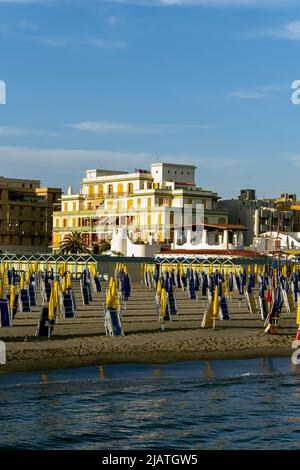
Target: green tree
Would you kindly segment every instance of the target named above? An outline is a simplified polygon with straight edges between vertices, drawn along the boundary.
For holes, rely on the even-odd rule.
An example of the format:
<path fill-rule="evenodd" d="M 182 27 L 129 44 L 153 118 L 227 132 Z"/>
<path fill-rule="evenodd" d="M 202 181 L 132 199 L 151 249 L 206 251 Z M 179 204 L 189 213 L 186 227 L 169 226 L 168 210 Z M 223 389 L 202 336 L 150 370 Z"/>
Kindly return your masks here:
<path fill-rule="evenodd" d="M 68 234 L 67 233 L 64 238 L 60 243 L 60 247 L 59 254 L 63 255 L 63 254 L 67 255 L 68 254 L 81 254 L 90 253 L 90 251 L 86 245 L 85 244 L 84 239 L 82 234 L 78 232 L 72 232 Z"/>

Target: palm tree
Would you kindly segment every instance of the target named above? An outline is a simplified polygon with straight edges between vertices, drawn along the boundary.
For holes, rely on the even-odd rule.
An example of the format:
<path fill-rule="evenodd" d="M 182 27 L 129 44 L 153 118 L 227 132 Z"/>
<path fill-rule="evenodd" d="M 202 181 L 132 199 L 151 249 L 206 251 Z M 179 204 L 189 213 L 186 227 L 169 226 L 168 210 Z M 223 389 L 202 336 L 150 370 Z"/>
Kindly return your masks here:
<path fill-rule="evenodd" d="M 86 245 L 85 244 L 84 239 L 82 234 L 78 232 L 72 232 L 64 236 L 64 238 L 60 243 L 60 247 L 59 254 L 63 255 L 64 254 L 79 254 L 90 253 L 90 251 Z"/>

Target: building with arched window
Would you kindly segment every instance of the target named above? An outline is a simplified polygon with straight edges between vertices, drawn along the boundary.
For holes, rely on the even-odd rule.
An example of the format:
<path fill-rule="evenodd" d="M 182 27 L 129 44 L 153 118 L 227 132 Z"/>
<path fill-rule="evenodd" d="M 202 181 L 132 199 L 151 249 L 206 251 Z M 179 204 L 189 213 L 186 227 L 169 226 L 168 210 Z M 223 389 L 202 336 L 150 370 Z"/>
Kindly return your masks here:
<path fill-rule="evenodd" d="M 174 241 L 174 231 L 186 225 L 195 226 L 198 210 L 202 213 L 202 223 L 207 224 L 210 232 L 214 231 L 217 238 L 228 222 L 227 212 L 217 208 L 218 194 L 196 186 L 195 173 L 196 167 L 192 165 L 164 163 L 151 164 L 150 170 L 137 169 L 130 173 L 123 171 L 113 171 L 98 169 L 87 170 L 81 184 L 80 192 L 76 194 L 70 191 L 62 196 L 61 203 L 54 213 L 53 244 L 53 250 L 57 251 L 60 243 L 66 234 L 72 231 L 79 231 L 84 234 L 86 244 L 91 247 L 99 243 L 103 239 L 111 239 L 114 229 L 126 227 L 132 240 L 146 243 L 152 240 L 167 245 Z M 188 222 L 184 219 L 188 208 L 190 218 Z M 210 233 L 208 238 L 214 236 Z"/>

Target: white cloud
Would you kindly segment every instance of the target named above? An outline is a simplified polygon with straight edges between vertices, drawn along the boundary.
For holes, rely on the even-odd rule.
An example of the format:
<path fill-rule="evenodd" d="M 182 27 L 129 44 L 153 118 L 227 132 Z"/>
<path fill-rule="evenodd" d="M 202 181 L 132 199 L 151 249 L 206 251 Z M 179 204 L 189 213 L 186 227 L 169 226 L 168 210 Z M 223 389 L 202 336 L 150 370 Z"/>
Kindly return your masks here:
<path fill-rule="evenodd" d="M 42 183 L 56 187 L 73 185 L 78 187 L 85 170 L 89 168 L 99 168 L 126 171 L 132 171 L 136 168 L 148 168 L 151 163 L 159 161 L 178 163 L 194 164 L 205 171 L 206 175 L 211 176 L 212 185 L 216 191 L 215 170 L 222 171 L 222 178 L 242 171 L 241 161 L 222 157 L 203 157 L 199 156 L 167 154 L 159 155 L 148 152 L 138 152 L 84 149 L 63 149 L 55 148 L 51 149 L 9 146 L 0 146 L 1 175 L 9 177 L 9 176 L 38 179 L 42 179 Z"/>
<path fill-rule="evenodd" d="M 115 41 L 107 40 L 96 38 L 92 38 L 88 40 L 88 43 L 98 48 L 106 50 L 111 50 L 111 51 L 123 49 L 126 47 L 126 43 L 122 41 Z"/>
<path fill-rule="evenodd" d="M 0 0 L 0 5 L 1 3 L 6 4 L 13 4 L 11 5 L 18 4 L 25 4 L 42 3 L 46 3 L 50 0 Z"/>
<path fill-rule="evenodd" d="M 229 92 L 229 95 L 235 98 L 243 100 L 257 100 L 261 99 L 270 98 L 278 94 L 285 92 L 290 92 L 290 83 L 272 84 L 256 86 L 252 88 L 247 89 L 243 88 L 236 89 Z"/>
<path fill-rule="evenodd" d="M 297 167 L 300 167 L 300 155 L 296 155 L 289 158 L 289 160 L 293 162 Z"/>
<path fill-rule="evenodd" d="M 107 23 L 109 27 L 113 28 L 115 27 L 122 22 L 122 19 L 119 17 L 115 15 L 109 15 L 107 19 Z"/>
<path fill-rule="evenodd" d="M 296 41 L 300 40 L 300 20 L 296 21 L 294 21 L 283 24 L 280 28 L 272 30 L 266 32 L 265 35 L 289 40 Z"/>
<path fill-rule="evenodd" d="M 229 94 L 234 97 L 240 99 L 249 100 L 256 99 L 260 99 L 267 98 L 270 96 L 266 93 L 254 90 L 238 89 L 238 90 L 231 91 Z"/>
<path fill-rule="evenodd" d="M 16 127 L 4 126 L 0 126 L 0 136 L 3 137 L 13 137 L 34 136 L 45 135 L 52 136 L 56 136 L 60 134 L 48 132 L 36 129 L 28 128 Z"/>
<path fill-rule="evenodd" d="M 140 133 L 164 133 L 166 132 L 171 133 L 175 132 L 195 130 L 208 129 L 214 128 L 214 126 L 208 125 L 194 124 L 188 125 L 190 124 L 164 124 L 158 125 L 160 124 L 152 125 L 154 124 L 145 125 L 128 123 L 124 123 L 104 121 L 85 121 L 78 123 L 71 124 L 67 126 L 78 130 L 100 133 L 129 133 L 133 134 Z"/>
<path fill-rule="evenodd" d="M 217 7 L 225 7 L 229 6 L 238 7 L 285 7 L 290 5 L 297 4 L 297 0 L 103 0 L 103 2 L 112 3 L 118 3 L 129 4 L 139 6 L 162 6 L 166 7 L 177 6 L 194 6 Z M 11 4 L 23 4 L 46 3 L 55 3 L 59 0 L 0 0 L 0 3 Z M 71 4 L 73 1 L 81 1 L 79 0 L 69 0 Z M 85 2 L 88 0 L 80 0 Z"/>
<path fill-rule="evenodd" d="M 104 0 L 107 2 L 113 2 L 126 4 L 130 4 L 140 6 L 162 6 L 166 7 L 175 6 L 194 6 L 217 7 L 225 7 L 229 6 L 234 7 L 284 7 L 295 4 L 297 0 Z"/>

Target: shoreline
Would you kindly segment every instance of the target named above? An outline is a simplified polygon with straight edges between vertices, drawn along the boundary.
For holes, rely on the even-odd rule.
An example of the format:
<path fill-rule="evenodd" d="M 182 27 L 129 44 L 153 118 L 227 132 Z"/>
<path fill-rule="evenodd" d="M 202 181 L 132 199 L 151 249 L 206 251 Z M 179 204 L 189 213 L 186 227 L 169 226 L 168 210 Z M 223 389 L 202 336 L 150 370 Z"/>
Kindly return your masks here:
<path fill-rule="evenodd" d="M 127 347 L 131 337 L 118 338 L 122 341 L 111 341 L 110 347 L 103 348 L 103 345 L 113 339 L 105 337 L 91 338 L 83 351 L 83 344 L 77 340 L 66 340 L 58 348 L 54 341 L 38 342 L 32 343 L 31 347 L 24 349 L 24 343 L 13 344 L 15 350 L 12 351 L 8 342 L 7 364 L 0 366 L 0 378 L 4 375 L 19 372 L 43 371 L 57 369 L 79 368 L 89 366 L 102 366 L 116 364 L 158 364 L 191 361 L 202 361 L 236 359 L 251 359 L 265 357 L 290 357 L 294 351 L 291 347 L 292 339 L 288 336 L 269 336 L 258 333 L 241 337 L 221 336 L 220 342 L 220 334 L 203 338 L 204 337 L 195 338 L 183 341 L 170 341 L 170 336 L 177 336 L 175 332 L 168 332 L 166 341 L 158 342 L 162 335 L 158 333 L 149 336 L 158 336 L 158 338 L 142 338 L 138 335 L 132 335 L 131 340 L 134 336 L 133 347 Z M 94 342 L 98 343 L 96 348 Z M 225 344 L 224 349 L 220 348 Z"/>
<path fill-rule="evenodd" d="M 94 295 L 92 304 L 83 306 L 78 282 L 74 282 L 74 292 L 77 307 L 76 318 L 58 318 L 51 340 L 35 337 L 37 322 L 40 313 L 40 307 L 36 307 L 29 313 L 18 312 L 12 328 L 0 328 L 0 339 L 6 343 L 7 365 L 0 365 L 0 377 L 7 373 L 86 367 L 84 366 L 134 363 L 157 364 L 196 360 L 201 361 L 231 359 L 243 359 L 263 357 L 287 357 L 293 354 L 292 344 L 296 331 L 294 313 L 283 312 L 280 318 L 280 326 L 277 335 L 264 334 L 264 325 L 259 315 L 250 314 L 245 299 L 241 300 L 235 296 L 230 301 L 230 320 L 224 321 L 217 319 L 215 329 L 200 328 L 207 300 L 191 301 L 184 290 L 176 289 L 176 301 L 179 314 L 173 317 L 171 322 L 165 322 L 165 332 L 161 331 L 161 324 L 158 319 L 152 291 L 137 283 L 133 287 L 133 293 L 121 316 L 125 336 L 114 337 L 106 336 L 103 319 L 103 304 L 105 300 L 105 291 Z"/>

